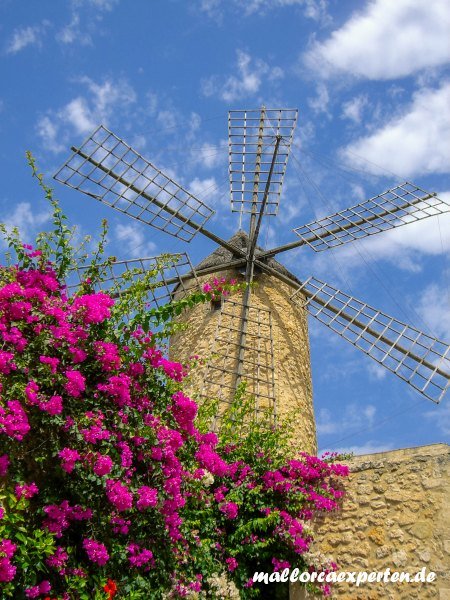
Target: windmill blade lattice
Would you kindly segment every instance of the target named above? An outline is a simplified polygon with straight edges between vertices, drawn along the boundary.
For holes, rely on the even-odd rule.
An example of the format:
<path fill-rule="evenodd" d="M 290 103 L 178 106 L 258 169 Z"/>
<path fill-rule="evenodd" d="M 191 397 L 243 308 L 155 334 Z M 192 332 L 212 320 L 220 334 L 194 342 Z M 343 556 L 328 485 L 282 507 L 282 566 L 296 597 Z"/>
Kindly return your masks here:
<path fill-rule="evenodd" d="M 311 276 L 292 296 L 294 303 L 306 307 L 309 313 L 352 344 L 364 352 L 381 365 L 399 377 L 432 401 L 438 403 L 450 385 L 450 349 L 449 345 L 376 309 Z"/>
<path fill-rule="evenodd" d="M 148 288 L 148 300 L 152 307 L 159 307 L 172 301 L 174 297 L 175 287 L 177 299 L 200 289 L 200 285 L 194 268 L 187 253 L 179 254 L 167 254 L 151 257 L 109 262 L 99 266 L 100 271 L 104 271 L 104 275 L 95 286 L 97 290 L 109 292 L 113 297 L 126 294 L 132 283 L 142 279 L 143 275 L 150 273 L 153 281 Z M 78 266 L 74 273 L 77 279 L 76 283 L 68 285 L 68 289 L 78 288 L 85 280 L 90 267 Z"/>
<path fill-rule="evenodd" d="M 248 324 L 242 372 L 242 378 L 247 384 L 247 392 L 255 397 L 255 412 L 270 410 L 271 416 L 276 420 L 275 378 L 274 355 L 271 311 L 259 306 L 252 305 L 249 309 L 247 320 Z M 209 398 L 218 398 L 225 402 L 229 403 L 236 387 L 237 355 L 241 347 L 240 335 L 242 303 L 229 299 L 222 303 L 221 310 L 213 343 L 209 353 L 210 359 L 204 372 L 202 395 Z"/>
<path fill-rule="evenodd" d="M 264 215 L 277 215 L 280 196 L 298 113 L 297 109 L 268 109 L 264 108 L 255 110 L 234 110 L 229 112 L 229 171 L 231 198 L 231 212 L 250 213 L 256 208 L 257 213 L 260 209 L 264 196 L 267 190 L 267 200 L 264 210 Z M 277 153 L 273 171 L 269 173 L 277 139 L 281 138 Z"/>
<path fill-rule="evenodd" d="M 408 182 L 406 182 L 362 203 L 338 212 L 332 215 L 299 227 L 293 230 L 300 239 L 314 250 L 318 252 L 341 245 L 394 228 L 450 211 L 450 205 L 440 199 L 434 194 L 429 193 Z"/>
<path fill-rule="evenodd" d="M 56 180 L 82 192 L 111 207 L 131 217 L 185 241 L 190 241 L 214 213 L 212 209 L 158 169 L 151 163 L 105 127 L 99 126 L 79 148 L 72 148 L 73 153 L 68 160 L 54 176 Z"/>

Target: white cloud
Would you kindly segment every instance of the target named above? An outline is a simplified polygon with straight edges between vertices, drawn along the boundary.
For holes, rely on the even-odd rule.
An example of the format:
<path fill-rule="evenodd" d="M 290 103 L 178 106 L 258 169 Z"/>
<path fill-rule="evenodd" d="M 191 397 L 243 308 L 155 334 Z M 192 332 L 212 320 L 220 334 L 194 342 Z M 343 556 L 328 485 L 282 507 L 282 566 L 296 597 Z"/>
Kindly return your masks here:
<path fill-rule="evenodd" d="M 424 413 L 424 417 L 434 422 L 435 425 L 440 432 L 446 436 L 450 436 L 450 403 L 447 397 L 440 405 L 432 407 L 434 409 Z"/>
<path fill-rule="evenodd" d="M 63 149 L 68 136 L 73 131 L 77 134 L 85 135 L 101 123 L 107 125 L 113 117 L 125 117 L 130 106 L 136 102 L 136 95 L 132 87 L 124 80 L 104 79 L 102 83 L 98 83 L 87 77 L 83 77 L 78 81 L 87 87 L 87 96 L 80 95 L 74 98 L 61 108 L 57 110 L 51 110 L 45 115 L 39 118 L 37 125 L 37 132 L 44 143 L 46 150 L 57 153 Z"/>
<path fill-rule="evenodd" d="M 83 6 L 90 7 L 106 11 L 110 11 L 118 4 L 120 0 L 71 0 L 71 3 L 74 8 L 79 8 Z"/>
<path fill-rule="evenodd" d="M 330 100 L 328 91 L 326 86 L 321 82 L 316 86 L 316 96 L 308 99 L 308 103 L 316 115 L 317 114 L 322 113 L 329 114 L 328 108 L 329 100 Z"/>
<path fill-rule="evenodd" d="M 42 43 L 42 38 L 45 36 L 47 27 L 50 25 L 49 21 L 44 20 L 40 25 L 30 26 L 19 28 L 14 31 L 11 38 L 6 48 L 6 54 L 15 54 L 29 46 L 40 46 Z"/>
<path fill-rule="evenodd" d="M 399 174 L 402 178 L 432 173 L 448 173 L 450 168 L 450 82 L 445 82 L 439 89 L 422 89 L 414 94 L 412 103 L 403 114 L 393 119 L 369 136 L 362 137 L 341 150 L 341 156 L 347 163 L 375 174 L 386 171 Z"/>
<path fill-rule="evenodd" d="M 368 98 L 366 94 L 361 94 L 344 103 L 342 106 L 342 117 L 350 120 L 357 124 L 361 124 L 362 114 L 364 110 L 368 104 Z"/>
<path fill-rule="evenodd" d="M 374 424 L 376 412 L 375 406 L 369 404 L 364 406 L 357 405 L 353 403 L 347 405 L 344 409 L 339 411 L 339 418 L 329 410 L 325 408 L 320 409 L 317 419 L 317 431 L 319 435 L 327 435 L 346 432 L 353 431 L 362 427 L 370 427 Z"/>
<path fill-rule="evenodd" d="M 59 142 L 59 130 L 58 125 L 51 120 L 48 116 L 40 118 L 37 125 L 37 133 L 45 142 L 46 149 L 54 153 L 58 153 L 64 150 L 65 146 Z"/>
<path fill-rule="evenodd" d="M 189 183 L 188 188 L 191 193 L 195 196 L 204 201 L 208 204 L 214 204 L 210 199 L 215 194 L 217 194 L 217 183 L 214 177 L 202 179 L 196 178 Z"/>
<path fill-rule="evenodd" d="M 343 447 L 334 448 L 334 447 L 322 450 L 319 452 L 319 456 L 325 452 L 336 452 L 339 454 L 353 454 L 357 456 L 360 455 L 371 454 L 389 451 L 393 449 L 393 444 L 389 443 L 384 443 L 372 441 L 369 441 L 364 444 L 360 445 L 342 446 Z"/>
<path fill-rule="evenodd" d="M 450 27 L 450 13 L 447 0 L 435 0 L 428 2 L 413 0 L 371 0 L 364 8 L 352 14 L 348 21 L 339 29 L 334 31 L 328 39 L 323 42 L 316 42 L 304 57 L 306 64 L 316 73 L 325 76 L 337 75 L 341 71 L 364 78 L 384 80 L 406 76 L 428 67 L 436 67 L 449 62 L 448 34 Z"/>
<path fill-rule="evenodd" d="M 448 286 L 440 285 L 434 283 L 428 286 L 420 296 L 418 300 L 417 311 L 421 316 L 429 329 L 429 332 L 437 336 L 446 341 L 450 342 L 450 289 Z"/>
<path fill-rule="evenodd" d="M 130 223 L 128 224 L 118 224 L 114 230 L 114 239 L 120 243 L 122 249 L 124 248 L 129 255 L 128 258 L 136 258 L 140 256 L 146 257 L 145 256 L 154 254 L 157 245 L 151 241 L 147 240 L 141 225 L 137 223 Z M 147 234 L 150 232 L 147 228 Z"/>
<path fill-rule="evenodd" d="M 217 167 L 221 163 L 225 163 L 228 158 L 228 140 L 221 140 L 217 146 L 206 142 L 202 144 L 199 148 L 194 148 L 192 151 L 192 156 L 194 163 L 201 165 L 203 168 L 210 169 Z"/>
<path fill-rule="evenodd" d="M 323 24 L 327 24 L 332 20 L 327 11 L 328 4 L 327 0 L 248 0 L 243 4 L 241 0 L 200 0 L 199 9 L 212 18 L 220 20 L 222 18 L 224 10 L 231 5 L 242 15 L 247 17 L 257 13 L 259 16 L 267 14 L 271 10 L 288 7 L 302 7 L 304 16 Z"/>
<path fill-rule="evenodd" d="M 56 35 L 56 40 L 64 44 L 69 44 L 78 43 L 82 45 L 88 45 L 92 44 L 92 36 L 87 32 L 86 27 L 82 25 L 80 16 L 78 12 L 73 12 L 70 23 L 61 29 Z"/>
<path fill-rule="evenodd" d="M 254 59 L 247 53 L 241 50 L 237 50 L 237 75 L 231 75 L 225 78 L 217 76 L 213 76 L 203 80 L 201 84 L 203 94 L 208 97 L 211 96 L 217 96 L 222 100 L 229 103 L 245 97 L 255 95 L 260 89 L 264 81 L 266 82 L 277 81 L 285 75 L 280 67 L 271 67 L 266 63 L 260 59 Z"/>
<path fill-rule="evenodd" d="M 32 237 L 36 234 L 39 228 L 44 224 L 50 221 L 51 213 L 49 209 L 38 211 L 27 202 L 21 202 L 16 205 L 13 211 L 0 216 L 0 222 L 4 223 L 9 231 L 10 230 L 15 227 L 18 227 L 23 242 L 30 242 Z"/>

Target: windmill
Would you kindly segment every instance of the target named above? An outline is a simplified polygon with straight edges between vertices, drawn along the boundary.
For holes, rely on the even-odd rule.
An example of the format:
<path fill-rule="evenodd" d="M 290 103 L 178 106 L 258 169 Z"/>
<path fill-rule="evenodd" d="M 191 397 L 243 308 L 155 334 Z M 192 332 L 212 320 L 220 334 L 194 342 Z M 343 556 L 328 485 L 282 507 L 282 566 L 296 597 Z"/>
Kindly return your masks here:
<path fill-rule="evenodd" d="M 78 148 L 72 146 L 72 154 L 55 175 L 55 179 L 130 217 L 186 242 L 202 235 L 217 244 L 218 249 L 194 268 L 187 254 L 167 257 L 162 268 L 158 256 L 113 263 L 110 267 L 112 282 L 128 270 L 137 268 L 137 273 L 152 269 L 160 273 L 159 285 L 153 292 L 153 299 L 158 303 L 188 292 L 214 274 L 235 275 L 248 284 L 241 295 L 202 309 L 196 308 L 186 317 L 193 333 L 180 333 L 171 340 L 171 351 L 179 358 L 186 358 L 201 347 L 212 355 L 202 374 L 203 395 L 218 397 L 225 403 L 229 402 L 241 382 L 246 381 L 255 399 L 255 410 L 270 409 L 274 415 L 283 415 L 288 405 L 296 407 L 302 416 L 298 424 L 302 448 L 315 450 L 315 430 L 310 378 L 308 333 L 306 315 L 310 314 L 431 401 L 439 402 L 450 384 L 450 348 L 448 344 L 390 316 L 312 276 L 302 282 L 274 259 L 277 255 L 302 246 L 321 252 L 413 222 L 450 211 L 450 205 L 409 182 L 403 183 L 359 204 L 294 229 L 296 239 L 287 244 L 269 249 L 260 248 L 258 241 L 263 220 L 277 215 L 283 182 L 297 119 L 297 109 L 254 109 L 229 111 L 229 170 L 231 210 L 248 221 L 248 232 L 239 230 L 230 240 L 223 239 L 208 228 L 208 222 L 214 211 L 105 127 L 100 125 Z"/>

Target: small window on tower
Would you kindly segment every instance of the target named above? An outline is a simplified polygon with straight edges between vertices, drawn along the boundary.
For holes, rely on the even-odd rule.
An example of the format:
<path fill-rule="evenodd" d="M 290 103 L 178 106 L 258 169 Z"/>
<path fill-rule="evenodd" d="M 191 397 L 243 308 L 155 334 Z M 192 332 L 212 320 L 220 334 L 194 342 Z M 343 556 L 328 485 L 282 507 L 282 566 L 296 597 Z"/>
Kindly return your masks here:
<path fill-rule="evenodd" d="M 221 309 L 222 303 L 222 299 L 220 298 L 218 299 L 212 299 L 210 305 L 211 311 L 217 311 Z"/>

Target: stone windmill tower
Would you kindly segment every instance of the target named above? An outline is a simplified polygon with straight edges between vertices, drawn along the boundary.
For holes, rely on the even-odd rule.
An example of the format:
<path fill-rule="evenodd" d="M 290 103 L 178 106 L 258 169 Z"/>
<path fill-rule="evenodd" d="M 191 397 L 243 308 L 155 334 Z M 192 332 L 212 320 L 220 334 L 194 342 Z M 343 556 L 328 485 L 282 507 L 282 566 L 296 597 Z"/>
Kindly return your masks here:
<path fill-rule="evenodd" d="M 194 268 L 186 254 L 121 261 L 111 265 L 111 277 L 115 279 L 131 269 L 136 276 L 152 268 L 160 273 L 159 287 L 152 291 L 153 300 L 162 302 L 188 292 L 214 276 L 239 279 L 247 284 L 244 291 L 224 302 L 195 308 L 183 316 L 191 327 L 171 339 L 171 353 L 180 360 L 202 352 L 212 357 L 193 384 L 206 395 L 218 397 L 224 405 L 232 398 L 238 385 L 245 380 L 254 399 L 256 411 L 267 408 L 279 419 L 292 409 L 298 413 L 297 426 L 300 447 L 313 452 L 316 446 L 308 340 L 307 317 L 309 313 L 432 401 L 439 402 L 450 383 L 450 349 L 448 345 L 313 277 L 302 282 L 273 258 L 296 247 L 307 246 L 319 252 L 450 210 L 450 206 L 435 195 L 406 182 L 362 203 L 295 229 L 296 239 L 289 244 L 266 250 L 257 245 L 262 220 L 277 214 L 283 181 L 297 118 L 297 111 L 290 109 L 241 110 L 229 112 L 229 163 L 231 209 L 249 222 L 247 232 L 240 230 L 229 240 L 223 239 L 206 227 L 213 210 L 157 168 L 112 132 L 100 125 L 79 148 L 72 147 L 73 153 L 55 176 L 57 180 L 131 217 L 187 242 L 197 235 L 204 236 L 218 245 L 218 249 Z"/>

